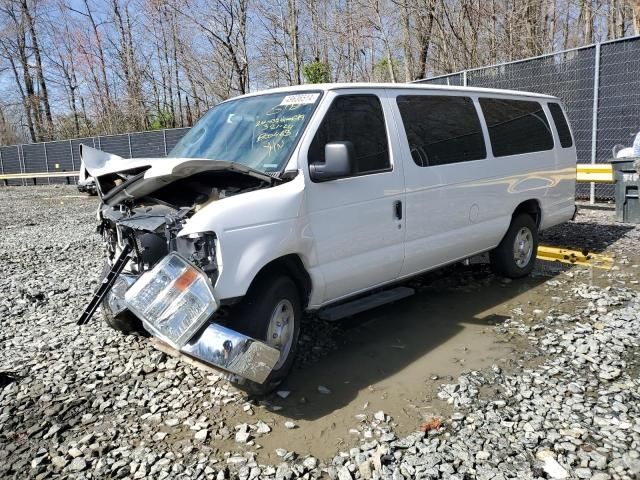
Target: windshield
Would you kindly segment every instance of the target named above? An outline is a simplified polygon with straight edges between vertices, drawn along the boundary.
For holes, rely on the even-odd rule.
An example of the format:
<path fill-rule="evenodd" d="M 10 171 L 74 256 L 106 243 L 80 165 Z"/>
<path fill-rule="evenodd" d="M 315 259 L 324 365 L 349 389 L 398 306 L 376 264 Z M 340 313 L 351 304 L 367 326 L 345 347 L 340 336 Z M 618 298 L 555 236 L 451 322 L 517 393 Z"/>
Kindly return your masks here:
<path fill-rule="evenodd" d="M 265 173 L 280 172 L 284 167 L 297 143 L 300 136 L 320 97 L 318 92 L 270 94 L 244 98 L 225 102 L 211 109 L 177 144 L 167 156 L 172 157 L 203 158 L 236 162 Z"/>

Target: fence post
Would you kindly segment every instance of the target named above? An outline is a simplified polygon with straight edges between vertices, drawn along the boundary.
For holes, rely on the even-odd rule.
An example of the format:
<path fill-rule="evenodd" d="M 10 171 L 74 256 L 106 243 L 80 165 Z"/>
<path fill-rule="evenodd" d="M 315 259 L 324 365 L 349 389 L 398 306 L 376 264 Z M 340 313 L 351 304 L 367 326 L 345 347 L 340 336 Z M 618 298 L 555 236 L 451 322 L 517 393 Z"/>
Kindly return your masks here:
<path fill-rule="evenodd" d="M 595 165 L 597 154 L 597 139 L 598 117 L 599 90 L 600 70 L 600 52 L 601 44 L 597 43 L 595 46 L 595 60 L 594 83 L 592 115 L 591 163 Z M 590 204 L 595 204 L 595 182 L 590 182 Z"/>
<path fill-rule="evenodd" d="M 131 134 L 129 133 L 127 134 L 128 138 L 129 156 L 129 158 L 133 158 L 132 153 L 131 138 Z"/>
<path fill-rule="evenodd" d="M 71 157 L 72 171 L 75 171 L 75 167 L 73 149 L 73 145 L 71 140 L 69 140 L 70 154 Z"/>
<path fill-rule="evenodd" d="M 49 173 L 50 171 L 48 160 L 47 150 L 46 148 L 47 142 L 43 142 L 44 155 L 45 161 L 46 172 Z M 47 177 L 47 183 L 51 185 L 51 181 L 50 177 Z"/>
<path fill-rule="evenodd" d="M 468 86 L 467 81 L 467 70 L 464 70 L 463 73 L 463 86 Z"/>
<path fill-rule="evenodd" d="M 20 171 L 20 173 L 26 173 L 26 166 L 24 160 L 23 144 L 19 144 L 17 147 L 18 153 L 18 160 Z M 22 185 L 25 186 L 27 185 L 26 179 L 22 178 Z"/>
<path fill-rule="evenodd" d="M 167 146 L 166 133 L 166 129 L 163 129 L 163 134 L 164 146 L 164 150 L 165 158 L 167 155 Z"/>

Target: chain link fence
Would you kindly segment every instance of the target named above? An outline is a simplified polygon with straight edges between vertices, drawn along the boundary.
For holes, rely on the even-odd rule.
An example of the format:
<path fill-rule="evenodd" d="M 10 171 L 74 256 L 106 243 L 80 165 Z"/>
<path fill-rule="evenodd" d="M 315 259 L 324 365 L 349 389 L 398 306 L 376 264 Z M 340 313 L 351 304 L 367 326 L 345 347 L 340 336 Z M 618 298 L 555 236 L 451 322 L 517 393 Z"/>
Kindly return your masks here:
<path fill-rule="evenodd" d="M 557 96 L 564 102 L 573 129 L 579 163 L 603 163 L 612 157 L 612 149 L 616 145 L 632 146 L 633 137 L 640 129 L 640 37 L 632 37 L 518 61 L 463 71 L 418 81 L 424 83 L 443 85 L 457 85 L 529 91 Z M 595 188 L 594 197 L 601 200 L 613 199 L 614 195 L 614 185 L 598 184 Z M 577 184 L 577 197 L 584 198 L 590 197 L 590 186 L 586 184 Z"/>
<path fill-rule="evenodd" d="M 125 158 L 144 157 L 164 157 L 187 132 L 188 127 L 162 130 L 130 133 L 115 135 L 90 137 L 67 140 L 8 146 L 0 146 L 0 173 L 10 174 L 15 173 L 66 172 L 78 171 L 80 164 L 80 153 L 79 148 L 81 144 L 87 145 Z M 34 179 L 36 184 L 43 184 L 66 183 L 67 179 L 63 177 Z M 31 180 L 16 180 L 8 180 L 8 185 L 19 185 L 34 184 Z"/>

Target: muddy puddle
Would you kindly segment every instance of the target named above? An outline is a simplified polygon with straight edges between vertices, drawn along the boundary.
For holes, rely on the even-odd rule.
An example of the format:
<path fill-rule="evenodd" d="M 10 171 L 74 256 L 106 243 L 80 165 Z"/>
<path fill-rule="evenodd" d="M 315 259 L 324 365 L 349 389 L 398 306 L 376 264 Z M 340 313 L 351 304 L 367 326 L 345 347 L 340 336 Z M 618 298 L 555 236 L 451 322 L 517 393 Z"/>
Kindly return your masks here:
<path fill-rule="evenodd" d="M 274 413 L 258 407 L 254 416 L 238 413 L 232 421 L 236 423 L 264 421 L 272 427 L 272 433 L 254 440 L 262 447 L 257 452 L 259 462 L 279 462 L 275 449 L 280 448 L 328 460 L 339 450 L 346 450 L 366 438 L 356 416 L 364 413 L 370 419 L 379 409 L 392 417 L 397 436 L 415 431 L 426 418 L 450 414 L 450 407 L 435 396 L 440 385 L 452 381 L 465 370 L 485 368 L 495 364 L 508 370 L 520 361 L 518 353 L 530 347 L 525 337 L 498 335 L 492 326 L 512 316 L 524 321 L 550 313 L 572 313 L 577 308 L 570 289 L 579 282 L 604 286 L 624 281 L 630 288 L 640 275 L 636 260 L 607 270 L 555 262 L 540 262 L 531 277 L 512 281 L 495 278 L 485 266 L 453 267 L 427 276 L 409 284 L 417 290 L 415 296 L 358 315 L 342 321 L 339 337 L 334 339 L 338 347 L 318 361 L 294 371 L 280 389 L 291 392 L 286 400 L 274 395 L 267 400 L 281 410 Z M 216 446 L 222 450 L 240 451 L 232 439 Z M 297 428 L 287 429 L 283 424 L 288 420 L 294 421 Z M 332 393 L 319 393 L 318 386 L 327 387 Z"/>

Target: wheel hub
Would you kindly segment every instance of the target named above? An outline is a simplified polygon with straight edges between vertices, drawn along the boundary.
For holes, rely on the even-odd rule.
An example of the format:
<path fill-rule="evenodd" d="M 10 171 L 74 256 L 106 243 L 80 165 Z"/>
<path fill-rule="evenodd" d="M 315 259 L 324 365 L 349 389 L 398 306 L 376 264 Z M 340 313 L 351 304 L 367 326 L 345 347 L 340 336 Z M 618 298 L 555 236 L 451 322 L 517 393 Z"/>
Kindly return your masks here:
<path fill-rule="evenodd" d="M 529 263 L 533 253 L 533 235 L 530 229 L 526 227 L 522 227 L 518 232 L 515 237 L 513 249 L 514 261 L 519 268 L 525 268 Z"/>
<path fill-rule="evenodd" d="M 292 346 L 295 316 L 292 303 L 288 299 L 283 299 L 275 306 L 272 312 L 267 332 L 266 343 L 271 346 L 281 351 L 279 362 L 274 366 L 274 370 L 278 370 L 285 362 L 288 356 Z"/>

